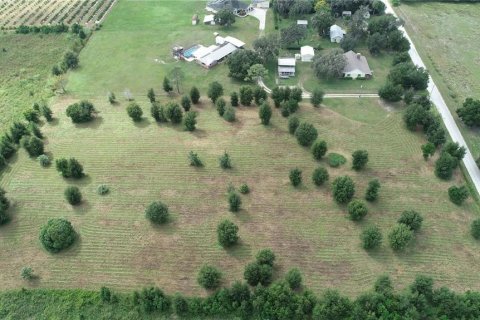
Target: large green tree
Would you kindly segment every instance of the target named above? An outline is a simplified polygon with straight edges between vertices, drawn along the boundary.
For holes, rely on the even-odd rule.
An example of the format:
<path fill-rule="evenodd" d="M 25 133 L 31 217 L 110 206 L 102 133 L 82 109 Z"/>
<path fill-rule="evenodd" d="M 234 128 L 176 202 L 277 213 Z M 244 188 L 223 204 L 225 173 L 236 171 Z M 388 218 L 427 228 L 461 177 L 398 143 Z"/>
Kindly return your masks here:
<path fill-rule="evenodd" d="M 227 59 L 227 65 L 229 69 L 229 76 L 237 80 L 244 81 L 248 76 L 248 71 L 253 65 L 262 63 L 262 59 L 260 55 L 256 52 L 248 49 L 238 50 L 231 54 Z"/>
<path fill-rule="evenodd" d="M 320 79 L 325 78 L 337 78 L 343 76 L 343 71 L 347 63 L 345 58 L 341 49 L 333 49 L 322 55 L 317 55 L 313 58 L 312 65 L 313 70 L 316 77 Z"/>

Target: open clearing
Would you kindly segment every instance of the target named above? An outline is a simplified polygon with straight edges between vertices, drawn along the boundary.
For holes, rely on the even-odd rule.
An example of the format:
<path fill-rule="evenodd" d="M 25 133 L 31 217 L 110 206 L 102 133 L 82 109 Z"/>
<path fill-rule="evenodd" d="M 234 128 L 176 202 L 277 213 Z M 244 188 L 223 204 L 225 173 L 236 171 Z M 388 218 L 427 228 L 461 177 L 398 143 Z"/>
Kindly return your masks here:
<path fill-rule="evenodd" d="M 97 22 L 100 22 L 108 13 L 110 8 L 114 5 L 116 0 L 38 0 L 34 1 L 16 0 L 2 0 L 0 3 L 0 26 L 2 29 L 15 28 L 21 25 L 36 26 L 59 24 L 61 23 L 68 24 L 78 23 L 87 26 L 91 26 Z"/>
<path fill-rule="evenodd" d="M 22 113 L 27 109 L 31 108 L 32 104 L 48 98 L 53 95 L 52 91 L 49 86 L 49 77 L 51 73 L 52 66 L 60 61 L 64 53 L 69 47 L 73 41 L 68 35 L 29 35 L 1 34 L 0 39 L 0 128 L 2 132 L 15 120 L 23 118 Z"/>
<path fill-rule="evenodd" d="M 420 4 L 404 4 L 394 9 L 406 22 L 406 27 L 435 82 L 438 86 L 458 125 L 469 147 L 475 158 L 480 155 L 480 138 L 477 130 L 473 130 L 465 126 L 456 115 L 456 111 L 463 103 L 466 97 L 480 98 L 480 60 L 478 52 L 480 51 L 480 4 L 450 3 L 424 3 Z"/>
<path fill-rule="evenodd" d="M 88 125 L 73 125 L 63 112 L 69 100 L 61 101 L 53 107 L 59 121 L 42 126 L 48 141 L 47 150 L 54 158 L 74 156 L 83 164 L 88 177 L 76 182 L 63 180 L 53 168 L 44 169 L 21 150 L 11 167 L 4 172 L 0 183 L 14 203 L 12 222 L 2 227 L 0 249 L 2 272 L 0 279 L 4 289 L 25 285 L 17 275 L 22 266 L 30 265 L 42 278 L 33 284 L 40 287 L 83 288 L 96 289 L 103 285 L 118 289 L 133 289 L 152 284 L 165 288 L 166 292 L 204 293 L 196 283 L 196 272 L 206 262 L 219 266 L 228 282 L 242 278 L 243 267 L 260 248 L 271 247 L 278 255 L 278 276 L 295 265 L 305 274 L 306 285 L 318 293 L 327 288 L 337 288 L 343 293 L 354 295 L 367 289 L 379 274 L 388 272 L 399 287 L 410 283 L 417 273 L 431 274 L 439 283 L 458 290 L 479 289 L 480 275 L 474 270 L 480 261 L 478 246 L 470 236 L 469 226 L 477 207 L 471 199 L 460 208 L 447 201 L 446 190 L 453 182 L 442 182 L 433 176 L 433 161 L 424 162 L 419 151 L 424 138 L 403 128 L 400 111 L 389 112 L 374 99 L 350 100 L 326 100 L 329 107 L 315 110 L 308 105 L 302 106 L 299 116 L 314 123 L 332 151 L 344 154 L 350 161 L 344 167 L 329 170 L 331 178 L 345 174 L 351 175 L 357 184 L 357 195 L 362 198 L 368 181 L 376 176 L 382 183 L 381 195 L 364 222 L 357 224 L 347 219 L 344 209 L 334 203 L 328 187 L 315 188 L 309 178 L 316 165 L 308 149 L 301 148 L 286 129 L 288 123 L 276 110 L 270 127 L 260 125 L 256 106 L 237 110 L 238 122 L 230 124 L 221 119 L 207 101 L 199 107 L 198 129 L 193 133 L 184 132 L 181 127 L 159 126 L 149 118 L 136 125 L 126 115 L 125 104 L 111 106 L 102 99 L 93 100 L 100 112 L 99 119 Z M 369 254 L 360 248 L 359 232 L 367 223 L 378 223 L 385 235 L 404 209 L 417 209 L 425 216 L 424 227 L 406 253 L 396 254 L 385 244 L 379 250 Z M 70 250 L 51 256 L 43 250 L 38 240 L 39 227 L 50 217 L 67 217 L 80 233 L 80 240 Z M 231 250 L 224 250 L 216 243 L 216 224 L 224 218 L 231 218 L 240 228 L 241 243 Z M 144 208 L 149 202 L 160 199 L 168 204 L 174 216 L 173 222 L 163 227 L 153 227 L 144 217 Z M 243 210 L 235 215 L 227 211 L 226 188 L 230 182 L 237 186 L 246 181 L 253 191 L 243 198 Z M 351 170 L 350 153 L 360 147 L 369 150 L 371 160 L 367 170 L 357 173 Z M 87 201 L 74 210 L 63 199 L 63 191 L 68 184 L 78 185 Z M 296 190 L 288 183 L 288 171 L 296 165 L 304 171 L 304 186 Z M 206 163 L 205 168 L 197 170 L 187 164 L 187 153 L 194 149 Z M 217 158 L 225 149 L 231 154 L 234 168 L 230 171 L 220 170 Z M 96 195 L 96 186 L 107 183 L 112 190 L 110 195 L 103 197 Z M 146 101 L 140 101 L 144 111 L 148 112 Z M 461 174 L 457 172 L 455 183 L 461 183 Z"/>

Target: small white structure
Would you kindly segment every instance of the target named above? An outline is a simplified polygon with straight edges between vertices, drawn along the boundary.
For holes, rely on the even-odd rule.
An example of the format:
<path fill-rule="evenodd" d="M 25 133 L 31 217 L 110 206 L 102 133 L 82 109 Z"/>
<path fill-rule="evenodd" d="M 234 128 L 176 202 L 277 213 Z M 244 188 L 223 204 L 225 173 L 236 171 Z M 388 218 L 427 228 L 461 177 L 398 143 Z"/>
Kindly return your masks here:
<path fill-rule="evenodd" d="M 342 13 L 342 17 L 345 18 L 350 18 L 352 16 L 352 12 L 350 11 L 343 11 Z"/>
<path fill-rule="evenodd" d="M 215 15 L 205 15 L 203 22 L 204 24 L 209 25 L 215 25 L 214 16 Z"/>
<path fill-rule="evenodd" d="M 251 3 L 257 8 L 264 9 L 269 9 L 270 5 L 270 1 L 260 0 L 255 0 Z"/>
<path fill-rule="evenodd" d="M 340 43 L 344 36 L 346 32 L 339 26 L 335 24 L 330 27 L 330 36 L 331 42 L 333 42 Z"/>
<path fill-rule="evenodd" d="M 199 14 L 194 14 L 192 17 L 192 25 L 197 25 L 199 20 L 198 15 Z"/>
<path fill-rule="evenodd" d="M 279 58 L 278 61 L 278 74 L 280 78 L 287 78 L 295 76 L 295 70 L 296 62 L 295 58 Z"/>
<path fill-rule="evenodd" d="M 225 41 L 230 43 L 237 47 L 237 48 L 241 48 L 244 47 L 245 43 L 242 41 L 236 38 L 229 36 L 228 36 L 224 38 Z"/>
<path fill-rule="evenodd" d="M 352 51 L 349 51 L 343 54 L 347 63 L 343 71 L 343 76 L 349 78 L 355 79 L 360 78 L 370 79 L 372 75 L 372 72 L 365 57 L 360 54 L 361 53 L 356 53 Z"/>
<path fill-rule="evenodd" d="M 306 28 L 308 25 L 308 20 L 297 20 L 297 25 L 299 25 Z"/>
<path fill-rule="evenodd" d="M 301 49 L 300 53 L 301 55 L 301 61 L 304 62 L 311 62 L 314 56 L 314 48 L 310 46 L 302 46 Z"/>

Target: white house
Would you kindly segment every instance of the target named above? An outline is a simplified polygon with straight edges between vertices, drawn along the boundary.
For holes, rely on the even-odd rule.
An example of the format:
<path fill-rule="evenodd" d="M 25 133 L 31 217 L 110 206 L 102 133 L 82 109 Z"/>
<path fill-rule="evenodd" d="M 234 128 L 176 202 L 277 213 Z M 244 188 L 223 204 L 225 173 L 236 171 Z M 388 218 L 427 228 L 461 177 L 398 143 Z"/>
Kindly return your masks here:
<path fill-rule="evenodd" d="M 330 27 L 330 36 L 331 42 L 333 42 L 340 43 L 344 36 L 346 32 L 340 27 L 337 25 L 335 24 Z"/>
<path fill-rule="evenodd" d="M 356 53 L 352 51 L 349 51 L 343 54 L 347 63 L 343 71 L 343 77 L 350 77 L 354 79 L 359 78 L 364 78 L 368 79 L 372 77 L 372 72 L 369 66 L 366 58 L 359 53 Z"/>
<path fill-rule="evenodd" d="M 301 61 L 304 62 L 311 62 L 314 56 L 314 48 L 310 46 L 302 46 L 301 49 Z"/>
<path fill-rule="evenodd" d="M 278 58 L 278 74 L 280 78 L 287 78 L 295 76 L 295 68 L 296 62 L 295 58 Z"/>

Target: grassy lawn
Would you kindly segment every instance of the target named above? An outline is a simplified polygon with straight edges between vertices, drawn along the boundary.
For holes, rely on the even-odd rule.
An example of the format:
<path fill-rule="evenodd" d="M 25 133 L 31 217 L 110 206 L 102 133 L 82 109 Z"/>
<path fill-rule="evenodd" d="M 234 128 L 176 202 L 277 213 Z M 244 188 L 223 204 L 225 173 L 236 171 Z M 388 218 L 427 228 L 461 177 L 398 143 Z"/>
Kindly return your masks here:
<path fill-rule="evenodd" d="M 34 102 L 49 98 L 53 95 L 52 90 L 48 88 L 48 83 L 52 66 L 58 62 L 71 43 L 71 40 L 68 35 L 30 35 L 0 34 L 0 131 L 4 131 L 13 121 L 23 117 L 22 112 L 31 107 Z"/>
<path fill-rule="evenodd" d="M 119 95 L 127 88 L 131 90 L 134 96 L 145 95 L 148 88 L 153 87 L 158 93 L 162 93 L 162 83 L 164 76 L 168 75 L 174 67 L 180 67 L 184 74 L 182 90 L 187 92 L 194 84 L 204 93 L 209 83 L 216 80 L 223 84 L 227 91 L 240 84 L 228 78 L 228 67 L 223 63 L 210 70 L 206 70 L 194 62 L 175 61 L 170 53 L 173 46 L 180 45 L 186 48 L 194 44 L 210 45 L 215 43 L 214 31 L 224 36 L 230 35 L 242 40 L 249 46 L 259 35 L 259 21 L 253 17 L 237 18 L 235 24 L 229 28 L 223 28 L 219 26 L 191 25 L 191 16 L 197 12 L 202 22 L 205 12 L 205 1 L 132 1 L 120 0 L 106 20 L 101 31 L 96 32 L 80 56 L 81 68 L 72 74 L 67 89 L 76 95 L 87 96 L 105 95 L 109 91 L 113 91 Z M 267 32 L 273 28 L 272 15 L 270 12 L 267 17 Z"/>
<path fill-rule="evenodd" d="M 450 3 L 403 4 L 394 10 L 406 21 L 406 27 L 436 84 L 439 88 L 457 123 L 475 158 L 480 155 L 480 137 L 477 130 L 473 130 L 465 126 L 458 118 L 455 111 L 459 108 L 467 97 L 480 98 L 480 64 L 479 55 L 480 47 L 478 30 L 480 26 L 480 4 Z"/>
<path fill-rule="evenodd" d="M 75 156 L 84 166 L 87 177 L 77 182 L 62 179 L 53 167 L 43 168 L 22 150 L 12 164 L 2 175 L 0 185 L 6 189 L 13 204 L 13 220 L 0 231 L 1 280 L 3 289 L 25 286 L 18 274 L 23 265 L 30 265 L 41 278 L 32 285 L 41 287 L 98 289 L 102 284 L 117 289 L 133 289 L 152 284 L 165 288 L 166 292 L 205 293 L 196 283 L 196 274 L 201 265 L 208 262 L 222 268 L 227 283 L 242 278 L 243 268 L 260 248 L 271 247 L 278 255 L 277 275 L 281 275 L 291 267 L 299 267 L 304 274 L 307 286 L 318 293 L 327 288 L 337 288 L 344 293 L 353 295 L 368 289 L 379 274 L 389 273 L 400 287 L 410 283 L 417 273 L 431 274 L 439 283 L 458 290 L 479 289 L 480 275 L 475 271 L 480 259 L 478 244 L 469 236 L 469 226 L 478 207 L 471 199 L 459 208 L 448 201 L 446 190 L 451 184 L 463 182 L 459 171 L 451 182 L 441 182 L 433 175 L 433 161 L 423 162 L 419 148 L 424 141 L 422 135 L 409 132 L 403 127 L 401 112 L 390 109 L 373 99 L 325 100 L 326 108 L 314 110 L 306 103 L 299 112 L 299 116 L 315 124 L 321 137 L 329 143 L 329 151 L 344 154 L 350 160 L 343 167 L 329 170 L 331 178 L 346 174 L 352 176 L 357 185 L 357 196 L 362 197 L 369 179 L 378 178 L 383 183 L 379 202 L 370 206 L 370 212 L 363 223 L 355 223 L 347 219 L 344 209 L 333 202 L 329 186 L 317 188 L 310 181 L 311 172 L 320 164 L 314 161 L 308 149 L 301 148 L 287 130 L 287 121 L 275 110 L 271 126 L 260 126 L 257 107 L 237 109 L 238 122 L 230 124 L 221 119 L 207 101 L 195 108 L 199 113 L 197 131 L 190 133 L 169 125 L 158 125 L 149 118 L 137 125 L 133 124 L 125 112 L 125 103 L 110 107 L 102 96 L 92 100 L 100 112 L 98 120 L 86 125 L 73 125 L 65 115 L 66 105 L 74 100 L 64 99 L 53 106 L 58 121 L 41 127 L 47 137 L 47 150 L 54 158 Z M 359 234 L 365 225 L 376 222 L 381 228 L 385 237 L 404 209 L 417 209 L 426 220 L 413 245 L 405 253 L 395 254 L 386 243 L 378 250 L 369 254 L 360 248 Z M 67 217 L 79 232 L 81 238 L 71 249 L 56 255 L 45 253 L 38 240 L 39 227 L 52 217 Z M 239 224 L 241 243 L 231 250 L 224 250 L 217 244 L 215 227 L 225 217 Z M 164 227 L 153 227 L 144 217 L 145 206 L 155 199 L 168 203 L 174 220 Z M 229 183 L 248 183 L 252 191 L 243 199 L 243 210 L 237 214 L 228 213 L 226 190 Z M 63 199 L 63 190 L 70 184 L 80 186 L 85 199 L 84 204 L 74 210 Z M 351 170 L 350 154 L 360 147 L 370 152 L 370 162 L 366 170 L 358 173 Z M 296 190 L 288 183 L 288 172 L 294 166 L 303 170 L 304 185 Z M 220 170 L 217 159 L 225 149 L 231 154 L 234 169 L 228 171 Z M 198 152 L 206 166 L 195 170 L 187 164 L 187 154 L 191 150 Z M 111 187 L 111 194 L 103 197 L 96 194 L 96 187 L 103 182 Z M 148 113 L 147 101 L 140 99 L 141 107 Z"/>

